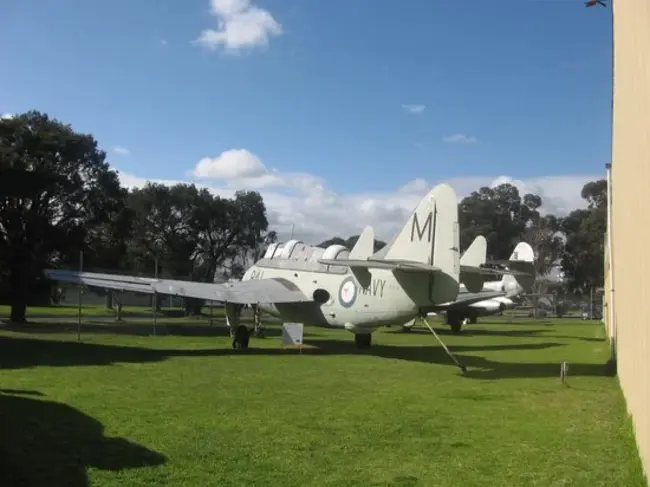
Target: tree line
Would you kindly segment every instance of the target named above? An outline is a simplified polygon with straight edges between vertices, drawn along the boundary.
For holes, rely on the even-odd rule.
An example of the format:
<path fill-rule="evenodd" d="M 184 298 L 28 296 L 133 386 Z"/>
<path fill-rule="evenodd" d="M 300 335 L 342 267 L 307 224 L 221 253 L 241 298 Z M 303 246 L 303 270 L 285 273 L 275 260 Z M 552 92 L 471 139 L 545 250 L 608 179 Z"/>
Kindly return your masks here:
<path fill-rule="evenodd" d="M 49 267 L 79 268 L 81 255 L 86 270 L 132 273 L 151 276 L 153 269 L 161 277 L 210 282 L 220 273 L 227 277 L 240 277 L 249 264 L 260 257 L 268 245 L 277 240 L 276 232 L 270 231 L 265 204 L 260 194 L 254 191 L 239 191 L 231 198 L 220 197 L 190 184 L 167 186 L 151 183 L 139 189 L 127 190 L 120 185 L 117 173 L 111 168 L 93 135 L 75 132 L 72 127 L 38 111 L 30 111 L 17 116 L 0 120 L 0 301 L 11 303 L 11 321 L 24 323 L 26 306 L 50 301 L 53 284 L 43 278 L 42 269 Z M 539 271 L 546 271 L 559 259 L 574 288 L 579 290 L 602 284 L 602 258 L 607 197 L 605 181 L 596 181 L 585 186 L 581 195 L 588 201 L 588 209 L 574 211 L 564 218 L 540 214 L 541 197 L 530 194 L 520 196 L 516 187 L 506 184 L 493 188 L 482 188 L 463 199 L 459 205 L 462 247 L 466 248 L 477 234 L 487 237 L 491 259 L 507 258 L 518 240 L 524 238 L 532 244 L 539 256 Z M 359 235 L 344 239 L 335 237 L 319 245 L 341 243 L 351 248 Z M 198 312 L 203 304 L 198 300 L 184 300 L 187 313 Z M 386 244 L 376 240 L 375 251 Z"/>

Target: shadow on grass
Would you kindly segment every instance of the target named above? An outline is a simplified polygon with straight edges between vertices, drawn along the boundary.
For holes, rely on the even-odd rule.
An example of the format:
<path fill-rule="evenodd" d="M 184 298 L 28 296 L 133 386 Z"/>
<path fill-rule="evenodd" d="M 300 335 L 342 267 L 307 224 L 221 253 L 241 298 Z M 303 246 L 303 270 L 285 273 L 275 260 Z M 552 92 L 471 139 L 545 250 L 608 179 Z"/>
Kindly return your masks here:
<path fill-rule="evenodd" d="M 1 486 L 62 486 L 77 487 L 90 485 L 86 472 L 89 467 L 117 471 L 122 469 L 161 465 L 167 460 L 163 455 L 123 439 L 106 437 L 103 433 L 104 427 L 100 422 L 67 405 L 50 401 L 34 399 L 25 396 L 43 395 L 36 391 L 13 391 L 10 395 L 4 391 L 0 393 L 0 480 Z"/>
<path fill-rule="evenodd" d="M 242 355 L 268 356 L 298 354 L 297 350 L 277 348 L 252 348 L 242 351 L 235 351 L 229 348 L 211 349 L 157 349 L 137 347 L 119 346 L 53 340 L 0 337 L 0 368 L 11 369 L 45 366 L 109 365 L 117 363 L 145 363 L 162 361 L 174 357 L 212 357 Z M 457 345 L 448 347 L 460 362 L 468 367 L 465 377 L 484 379 L 559 377 L 560 363 L 501 362 L 474 355 L 463 355 L 463 352 L 533 351 L 562 346 L 558 343 L 547 342 L 530 344 L 482 345 Z M 313 339 L 307 341 L 302 355 L 349 355 L 368 356 L 453 366 L 451 359 L 440 346 L 394 346 L 377 344 L 368 349 L 358 350 L 352 342 L 327 339 Z M 570 359 L 570 376 L 612 376 L 607 364 L 589 364 L 571 363 Z"/>
<path fill-rule="evenodd" d="M 172 323 L 159 320 L 156 325 L 156 334 L 164 336 L 205 337 L 228 337 L 229 333 L 225 319 L 214 319 L 213 324 L 205 323 Z M 106 322 L 99 319 L 90 319 L 80 325 L 80 334 L 110 334 L 136 336 L 149 336 L 153 334 L 153 322 L 145 323 L 128 323 Z M 15 325 L 7 321 L 1 324 L 0 328 L 9 331 L 28 334 L 59 334 L 68 333 L 77 335 L 77 324 L 71 321 L 51 322 L 30 322 L 26 324 Z M 264 326 L 264 337 L 281 337 L 282 329 L 278 326 Z M 318 336 L 305 332 L 304 337 Z"/>
<path fill-rule="evenodd" d="M 606 337 L 599 338 L 565 335 L 549 334 L 549 330 L 545 329 L 512 329 L 506 330 L 471 328 L 468 327 L 463 329 L 460 333 L 453 333 L 450 329 L 440 328 L 434 328 L 436 332 L 439 336 L 478 337 L 511 337 L 516 338 L 539 337 L 550 339 L 557 339 L 578 340 L 590 342 L 607 342 Z M 387 331 L 384 333 L 395 334 L 431 335 L 430 329 L 424 329 L 416 328 L 409 331 L 405 332 L 400 329 Z M 537 326 L 541 323 L 535 323 Z"/>

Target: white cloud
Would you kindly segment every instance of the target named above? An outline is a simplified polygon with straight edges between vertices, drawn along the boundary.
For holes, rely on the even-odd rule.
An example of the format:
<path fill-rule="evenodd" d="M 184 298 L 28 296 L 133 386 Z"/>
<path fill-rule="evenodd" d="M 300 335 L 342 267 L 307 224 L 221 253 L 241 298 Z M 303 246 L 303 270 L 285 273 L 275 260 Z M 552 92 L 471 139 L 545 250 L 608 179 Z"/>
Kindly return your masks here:
<path fill-rule="evenodd" d="M 426 109 L 425 105 L 419 104 L 402 104 L 402 108 L 409 113 L 414 114 L 420 114 Z"/>
<path fill-rule="evenodd" d="M 112 149 L 114 153 L 118 154 L 119 155 L 123 155 L 127 156 L 130 155 L 130 150 L 124 147 L 120 146 L 114 146 Z"/>
<path fill-rule="evenodd" d="M 14 114 L 8 113 L 3 113 L 1 114 L 0 115 L 0 119 L 10 119 L 14 118 Z"/>
<path fill-rule="evenodd" d="M 212 51 L 216 50 L 221 46 L 228 52 L 235 53 L 245 47 L 251 47 L 267 46 L 271 36 L 280 36 L 283 32 L 282 25 L 276 21 L 268 11 L 252 5 L 250 0 L 210 0 L 211 14 L 217 18 L 217 29 L 203 29 L 194 43 Z"/>
<path fill-rule="evenodd" d="M 454 134 L 443 137 L 443 141 L 449 143 L 467 143 L 472 144 L 478 142 L 478 140 L 476 137 L 463 134 Z"/>
<path fill-rule="evenodd" d="M 394 190 L 383 192 L 371 192 L 361 191 L 351 194 L 339 194 L 328 188 L 323 178 L 307 173 L 287 173 L 267 169 L 259 158 L 244 149 L 234 149 L 223 153 L 217 157 L 201 159 L 190 173 L 194 176 L 185 181 L 152 179 L 152 182 L 171 185 L 181 182 L 193 182 L 198 186 L 224 197 L 232 197 L 237 190 L 244 189 L 258 190 L 264 199 L 271 228 L 277 231 L 281 239 L 287 239 L 294 223 L 294 236 L 308 243 L 316 243 L 336 235 L 346 238 L 360 232 L 365 225 L 373 225 L 378 239 L 389 240 L 404 223 L 412 210 L 431 187 L 440 182 L 447 182 L 453 186 L 460 199 L 483 186 L 494 186 L 508 181 L 519 188 L 521 195 L 531 191 L 541 196 L 544 204 L 543 211 L 563 215 L 576 208 L 586 206 L 580 195 L 581 188 L 586 182 L 604 177 L 601 175 L 550 176 L 518 179 L 508 176 L 471 176 L 439 181 L 420 178 L 397 186 Z M 142 187 L 148 180 L 132 174 L 120 173 L 120 180 L 125 187 Z"/>

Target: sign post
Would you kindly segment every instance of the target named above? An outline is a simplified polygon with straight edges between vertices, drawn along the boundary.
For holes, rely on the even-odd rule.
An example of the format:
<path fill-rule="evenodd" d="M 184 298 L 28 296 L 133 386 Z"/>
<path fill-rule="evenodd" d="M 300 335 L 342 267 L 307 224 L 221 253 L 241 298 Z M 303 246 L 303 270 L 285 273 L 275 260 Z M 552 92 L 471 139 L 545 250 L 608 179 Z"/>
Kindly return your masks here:
<path fill-rule="evenodd" d="M 290 345 L 298 345 L 300 353 L 302 352 L 304 325 L 303 323 L 283 323 L 282 328 L 282 342 L 283 346 Z"/>

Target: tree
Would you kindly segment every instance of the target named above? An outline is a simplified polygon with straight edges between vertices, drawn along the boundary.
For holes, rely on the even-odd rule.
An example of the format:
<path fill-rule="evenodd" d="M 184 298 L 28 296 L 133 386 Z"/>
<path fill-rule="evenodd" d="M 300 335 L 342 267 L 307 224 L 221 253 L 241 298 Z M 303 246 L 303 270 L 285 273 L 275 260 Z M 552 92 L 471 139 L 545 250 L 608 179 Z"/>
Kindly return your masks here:
<path fill-rule="evenodd" d="M 89 233 L 110 220 L 110 215 L 119 210 L 123 195 L 116 172 L 111 170 L 105 160 L 107 155 L 99 149 L 92 135 L 76 133 L 70 126 L 37 111 L 30 111 L 19 116 L 0 120 L 0 167 L 17 171 L 38 172 L 47 176 L 45 184 L 26 183 L 19 196 L 0 195 L 0 256 L 5 264 L 7 281 L 10 288 L 11 320 L 18 323 L 24 323 L 29 294 L 36 288 L 43 269 L 58 255 L 69 255 L 72 249 L 81 250 Z"/>
<path fill-rule="evenodd" d="M 200 203 L 199 193 L 195 185 L 179 184 L 170 187 L 160 184 L 148 183 L 145 187 L 131 191 L 128 205 L 133 213 L 133 236 L 129 246 L 129 257 L 133 271 L 149 275 L 154 271 L 155 263 L 157 258 L 159 275 L 172 278 L 191 278 L 194 268 L 194 262 L 198 255 L 199 231 L 197 219 Z"/>
<path fill-rule="evenodd" d="M 218 268 L 226 269 L 229 276 L 237 278 L 241 276 L 251 259 L 257 260 L 255 257 L 260 255 L 264 246 L 273 242 L 277 237 L 275 232 L 266 233 L 268 226 L 265 204 L 260 194 L 254 191 L 238 191 L 233 199 L 214 197 L 206 191 L 201 193 L 203 202 L 199 210 L 198 225 L 200 229 L 200 246 L 201 270 L 199 279 L 206 282 L 213 281 Z"/>
<path fill-rule="evenodd" d="M 585 184 L 580 194 L 588 203 L 588 208 L 575 210 L 562 220 L 561 228 L 566 237 L 562 259 L 562 267 L 573 291 L 588 292 L 589 288 L 602 286 L 604 281 L 604 242 L 607 220 L 607 185 L 605 179 Z"/>
<path fill-rule="evenodd" d="M 541 199 L 538 195 L 528 194 L 522 199 L 517 188 L 513 184 L 506 183 L 493 188 L 483 187 L 463 199 L 459 204 L 460 245 L 463 252 L 479 234 L 486 238 L 488 245 L 488 259 L 506 259 L 511 253 L 514 246 L 520 238 L 527 225 L 538 213 L 538 209 L 541 205 Z"/>
<path fill-rule="evenodd" d="M 545 292 L 547 283 L 545 278 L 552 269 L 558 267 L 562 255 L 564 243 L 560 235 L 561 222 L 554 215 L 536 216 L 522 234 L 523 241 L 529 243 L 533 249 L 535 257 L 535 273 L 537 278 L 533 288 L 533 293 L 540 294 Z"/>

